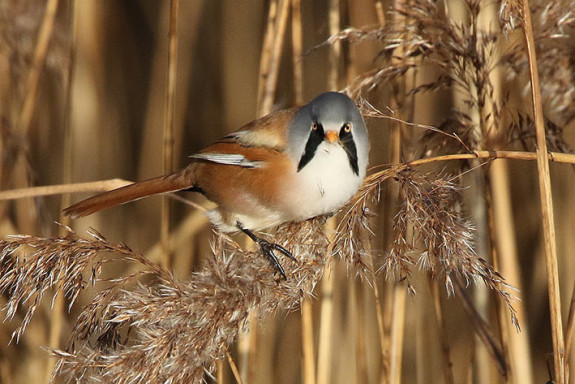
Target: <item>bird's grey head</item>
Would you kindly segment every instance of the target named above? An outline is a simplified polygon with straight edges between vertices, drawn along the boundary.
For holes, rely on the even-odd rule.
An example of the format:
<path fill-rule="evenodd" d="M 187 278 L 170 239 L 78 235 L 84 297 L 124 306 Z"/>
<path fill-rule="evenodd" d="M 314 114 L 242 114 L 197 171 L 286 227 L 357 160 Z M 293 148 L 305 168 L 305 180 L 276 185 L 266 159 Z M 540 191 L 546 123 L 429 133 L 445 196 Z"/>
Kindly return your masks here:
<path fill-rule="evenodd" d="M 319 145 L 326 141 L 335 145 L 341 145 L 345 150 L 348 156 L 352 170 L 361 178 L 365 177 L 368 160 L 369 145 L 366 127 L 359 111 L 354 102 L 346 94 L 335 92 L 326 92 L 318 96 L 309 103 L 300 108 L 295 114 L 291 122 L 288 137 L 288 153 L 298 165 L 298 172 L 302 169 L 312 160 Z"/>

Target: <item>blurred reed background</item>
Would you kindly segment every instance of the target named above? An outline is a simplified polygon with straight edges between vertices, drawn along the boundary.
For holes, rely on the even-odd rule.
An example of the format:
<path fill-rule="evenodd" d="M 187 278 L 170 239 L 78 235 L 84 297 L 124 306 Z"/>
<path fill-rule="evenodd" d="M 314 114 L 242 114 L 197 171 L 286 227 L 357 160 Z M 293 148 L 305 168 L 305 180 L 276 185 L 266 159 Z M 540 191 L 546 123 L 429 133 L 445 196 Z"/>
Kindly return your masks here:
<path fill-rule="evenodd" d="M 177 201 L 157 197 L 113 209 L 71 223 L 61 215 L 61 208 L 111 184 L 89 184 L 84 193 L 24 196 L 28 188 L 115 179 L 141 180 L 187 164 L 187 156 L 266 112 L 308 101 L 323 90 L 346 90 L 391 118 L 366 117 L 371 140 L 372 174 L 391 165 L 432 156 L 468 154 L 472 151 L 525 151 L 512 154 L 478 152 L 463 160 L 437 160 L 415 168 L 420 175 L 462 186 L 461 198 L 449 202 L 447 219 L 461 213 L 476 229 L 469 241 L 517 292 L 493 283 L 492 290 L 474 272 L 461 272 L 469 287 L 448 278 L 466 266 L 456 253 L 454 270 L 425 259 L 436 251 L 417 231 L 427 232 L 417 224 L 418 217 L 404 224 L 395 216 L 425 211 L 426 200 L 411 210 L 401 203 L 410 199 L 408 189 L 401 187 L 419 179 L 398 169 L 394 177 L 382 177 L 369 259 L 373 256 L 374 276 L 336 258 L 300 309 L 269 313 L 260 321 L 255 313 L 206 382 L 234 383 L 545 383 L 564 368 L 553 363 L 554 348 L 565 352 L 567 366 L 574 366 L 572 336 L 575 262 L 573 262 L 575 195 L 572 151 L 574 110 L 574 3 L 569 1 L 531 2 L 532 22 L 524 28 L 525 11 L 514 1 L 445 0 L 253 0 L 249 2 L 196 0 L 171 1 L 0 0 L 1 191 L 18 189 L 14 199 L 1 202 L 0 230 L 3 237 L 16 234 L 48 238 L 67 235 L 55 220 L 73 227 L 80 237 L 93 227 L 111 242 L 127 244 L 153 262 L 173 270 L 176 278 L 186 281 L 212 253 L 209 242 L 215 239 L 210 225 L 201 211 Z M 88 284 L 68 313 L 68 300 L 49 291 L 17 344 L 11 335 L 24 320 L 26 304 L 0 327 L 0 383 L 48 383 L 55 361 L 43 347 L 65 349 L 77 317 L 101 289 Z M 534 37 L 541 83 L 535 105 L 542 105 L 548 150 L 554 152 L 547 171 L 544 162 L 546 152 L 536 140 L 526 36 Z M 496 292 L 509 292 L 520 299 L 512 301 L 522 332 L 515 331 L 504 298 Z M 129 265 L 104 265 L 103 278 L 121 277 L 132 273 Z M 408 246 L 393 248 L 402 237 L 430 248 L 418 252 Z M 554 209 L 542 217 L 541 195 L 552 194 Z M 4 307 L 11 302 L 14 288 L 4 285 L 0 303 Z M 26 272 L 12 268 L 3 242 L 3 271 Z M 200 196 L 182 194 L 195 203 L 204 204 Z M 405 252 L 404 259 L 394 259 L 393 250 Z M 380 115 L 363 103 L 366 114 Z M 453 227 L 453 237 L 468 235 Z M 428 197 L 439 184 L 419 196 Z"/>

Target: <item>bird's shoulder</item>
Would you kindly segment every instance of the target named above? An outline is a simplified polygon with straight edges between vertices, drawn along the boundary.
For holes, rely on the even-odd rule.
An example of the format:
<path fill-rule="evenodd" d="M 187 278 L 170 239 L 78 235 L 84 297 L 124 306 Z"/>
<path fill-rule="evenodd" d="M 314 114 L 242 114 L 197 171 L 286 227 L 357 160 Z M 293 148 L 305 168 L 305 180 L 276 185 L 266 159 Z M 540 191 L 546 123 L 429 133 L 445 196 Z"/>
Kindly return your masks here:
<path fill-rule="evenodd" d="M 293 116 L 298 108 L 291 108 L 275 112 L 255 120 L 241 127 L 238 131 L 234 132 L 220 140 L 220 142 L 236 142 L 241 145 L 246 147 L 267 148 L 280 151 L 283 151 L 286 145 L 289 125 Z"/>

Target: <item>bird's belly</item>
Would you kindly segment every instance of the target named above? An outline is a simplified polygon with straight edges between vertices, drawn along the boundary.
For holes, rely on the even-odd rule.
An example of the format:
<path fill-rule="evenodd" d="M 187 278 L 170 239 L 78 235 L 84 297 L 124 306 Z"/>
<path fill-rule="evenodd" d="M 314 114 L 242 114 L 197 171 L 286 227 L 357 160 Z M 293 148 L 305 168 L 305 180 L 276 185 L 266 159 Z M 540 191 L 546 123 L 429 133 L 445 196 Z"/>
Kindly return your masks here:
<path fill-rule="evenodd" d="M 297 175 L 290 192 L 291 198 L 287 198 L 290 202 L 290 210 L 294 220 L 303 220 L 320 215 L 334 212 L 343 206 L 358 190 L 362 183 L 365 171 L 360 169 L 360 175 L 356 175 L 351 168 L 348 156 L 341 146 L 326 144 L 319 147 L 314 157 Z"/>

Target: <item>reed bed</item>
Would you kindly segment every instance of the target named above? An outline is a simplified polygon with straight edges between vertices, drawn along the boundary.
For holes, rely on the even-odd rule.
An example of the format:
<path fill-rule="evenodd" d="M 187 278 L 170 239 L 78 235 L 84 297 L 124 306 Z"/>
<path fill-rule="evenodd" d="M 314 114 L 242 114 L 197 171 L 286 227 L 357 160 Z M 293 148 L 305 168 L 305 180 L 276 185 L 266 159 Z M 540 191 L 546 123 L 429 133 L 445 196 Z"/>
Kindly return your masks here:
<path fill-rule="evenodd" d="M 5 320 L 0 328 L 0 383 L 60 382 L 175 383 L 205 382 L 230 383 L 569 383 L 574 363 L 575 265 L 572 260 L 575 207 L 573 155 L 575 106 L 574 49 L 575 4 L 569 1 L 395 0 L 307 2 L 299 0 L 254 1 L 248 8 L 231 1 L 110 2 L 7 0 L 0 2 L 0 123 L 1 127 L 0 300 Z M 207 203 L 193 193 L 153 198 L 72 222 L 61 215 L 62 208 L 90 194 L 163 173 L 186 164 L 186 157 L 248 121 L 277 109 L 303 103 L 324 90 L 342 90 L 355 99 L 365 117 L 371 138 L 370 171 L 360 192 L 334 216 L 286 224 L 262 234 L 292 250 L 299 261 L 282 260 L 288 279 L 276 277 L 268 263 L 238 235 L 228 237 L 214 231 L 203 214 Z"/>

